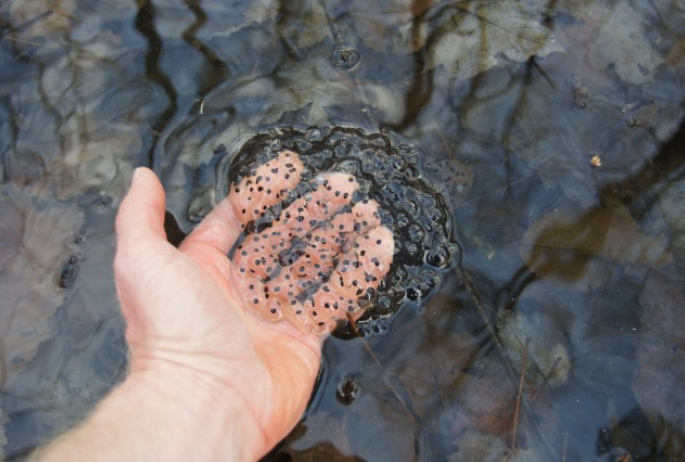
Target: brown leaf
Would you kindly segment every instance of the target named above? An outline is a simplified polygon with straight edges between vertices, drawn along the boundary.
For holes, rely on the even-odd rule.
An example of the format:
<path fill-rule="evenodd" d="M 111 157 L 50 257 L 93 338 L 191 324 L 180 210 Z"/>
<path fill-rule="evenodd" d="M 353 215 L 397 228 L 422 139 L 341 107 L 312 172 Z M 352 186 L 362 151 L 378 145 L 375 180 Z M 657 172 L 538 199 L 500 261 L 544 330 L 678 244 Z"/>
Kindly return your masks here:
<path fill-rule="evenodd" d="M 664 218 L 668 225 L 670 232 L 673 237 L 671 245 L 671 249 L 680 254 L 685 253 L 685 213 L 682 205 L 685 200 L 685 181 L 681 180 L 683 179 L 667 183 L 658 198 L 659 207 Z"/>
<path fill-rule="evenodd" d="M 604 71 L 612 66 L 621 78 L 628 83 L 641 84 L 652 80 L 655 69 L 663 62 L 663 58 L 651 45 L 646 15 L 639 13 L 628 1 L 618 1 L 614 2 L 564 2 L 569 14 L 579 20 L 577 25 L 559 28 L 560 41 L 564 43 L 569 50 L 582 50 L 578 55 L 578 71 L 581 77 L 597 76 L 603 80 L 607 76 Z"/>
<path fill-rule="evenodd" d="M 483 433 L 503 436 L 510 433 L 514 415 L 516 399 L 516 391 L 510 382 L 502 377 L 490 376 L 479 377 L 463 374 L 460 384 L 460 391 L 457 397 L 457 403 L 469 418 L 469 427 Z"/>
<path fill-rule="evenodd" d="M 321 442 L 314 446 L 301 451 L 291 450 L 287 452 L 292 456 L 293 460 L 300 462 L 314 462 L 324 460 L 328 462 L 356 462 L 364 460 L 354 455 L 348 455 L 343 453 L 330 442 Z"/>
<path fill-rule="evenodd" d="M 526 356 L 527 363 L 526 378 L 526 383 L 538 385 L 547 384 L 554 387 L 562 384 L 567 380 L 571 367 L 571 363 L 568 352 L 563 343 L 559 341 L 560 334 L 556 332 L 554 327 L 544 315 L 537 315 L 528 317 L 517 311 L 501 310 L 498 314 L 497 331 L 508 358 L 514 370 L 518 371 L 522 370 L 523 357 Z"/>
<path fill-rule="evenodd" d="M 600 286 L 605 278 L 607 264 L 614 263 L 642 266 L 662 266 L 672 260 L 672 255 L 666 251 L 667 245 L 663 236 L 652 237 L 644 234 L 632 218 L 626 217 L 605 209 L 595 209 L 590 211 L 574 210 L 558 210 L 544 216 L 527 229 L 519 246 L 519 252 L 528 267 L 539 277 L 548 281 L 581 290 Z"/>
<path fill-rule="evenodd" d="M 437 39 L 431 49 L 430 69 L 435 68 L 442 64 L 451 75 L 463 79 L 470 78 L 504 62 L 524 62 L 533 56 L 545 57 L 551 53 L 565 51 L 548 28 L 541 24 L 542 14 L 538 11 L 528 8 L 523 2 L 513 1 L 463 1 L 456 4 L 455 8 L 446 9 L 449 13 L 444 22 L 445 30 L 436 29 L 432 32 Z"/>
<path fill-rule="evenodd" d="M 25 41 L 31 41 L 40 38 L 55 36 L 67 33 L 70 29 L 72 17 L 77 8 L 77 2 L 74 0 L 58 0 L 47 2 L 43 0 L 21 0 L 23 1 L 9 2 L 10 16 L 16 22 L 15 26 L 20 26 L 21 39 Z"/>
<path fill-rule="evenodd" d="M 672 67 L 681 69 L 685 69 L 685 38 L 682 38 L 673 46 L 666 59 L 665 64 Z"/>
<path fill-rule="evenodd" d="M 455 440 L 455 445 L 459 448 L 454 453 L 448 456 L 447 461 L 452 462 L 472 461 L 489 462 L 533 462 L 539 460 L 533 450 L 514 449 L 510 449 L 502 439 L 493 435 L 485 435 L 471 431 L 465 433 Z"/>
<path fill-rule="evenodd" d="M 364 1 L 348 2 L 349 14 L 353 18 L 355 32 L 367 47 L 378 52 L 391 50 L 398 54 L 403 54 L 417 51 L 417 45 L 413 39 L 413 20 L 432 6 L 433 0 L 414 1 L 410 0 L 398 0 L 390 2 L 362 0 Z M 418 49 L 424 43 L 418 43 Z"/>
<path fill-rule="evenodd" d="M 4 426 L 7 423 L 8 419 L 0 407 L 0 460 L 5 460 L 4 448 L 7 443 L 7 438 L 5 433 Z"/>
<path fill-rule="evenodd" d="M 60 270 L 68 260 L 72 245 L 84 219 L 83 212 L 76 206 L 67 206 L 53 199 L 34 199 L 21 193 L 12 192 L 12 196 L 0 196 L 0 213 L 3 217 L 3 225 L 0 229 L 0 259 L 3 263 L 0 273 L 0 292 L 4 305 L 0 313 L 0 349 L 5 367 L 0 376 L 0 388 L 7 386 L 25 367 L 36 354 L 40 343 L 54 334 L 48 321 L 58 307 L 63 303 L 64 297 L 56 284 Z"/>
<path fill-rule="evenodd" d="M 288 438 L 290 442 L 288 452 L 297 460 L 302 462 L 323 460 L 335 462 L 348 462 L 357 460 L 351 453 L 345 430 L 338 420 L 328 413 L 321 412 L 314 414 L 301 425 Z M 326 435 L 326 441 L 322 441 L 322 435 Z M 310 427 L 314 431 L 307 431 Z"/>
<path fill-rule="evenodd" d="M 671 279 L 658 273 L 652 273 L 643 287 L 639 301 L 643 309 L 639 334 L 637 341 L 637 366 L 632 388 L 639 403 L 650 421 L 657 423 L 664 421 L 669 425 L 676 425 L 681 432 L 685 425 L 685 390 L 682 385 L 685 381 L 685 318 L 682 311 L 685 303 L 684 281 Z"/>

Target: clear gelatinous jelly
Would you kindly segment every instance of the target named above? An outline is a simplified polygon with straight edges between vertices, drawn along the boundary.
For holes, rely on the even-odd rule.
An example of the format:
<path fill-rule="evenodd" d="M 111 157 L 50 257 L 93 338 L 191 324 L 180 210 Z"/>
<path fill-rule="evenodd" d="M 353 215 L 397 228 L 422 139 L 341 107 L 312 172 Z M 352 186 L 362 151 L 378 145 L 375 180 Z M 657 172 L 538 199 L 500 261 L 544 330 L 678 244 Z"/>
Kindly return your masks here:
<path fill-rule="evenodd" d="M 387 133 L 367 133 L 354 127 L 300 128 L 273 128 L 250 139 L 220 172 L 222 193 L 253 176 L 259 167 L 276 161 L 285 150 L 295 152 L 305 168 L 297 170 L 299 184 L 279 197 L 279 204 L 269 207 L 246 203 L 245 213 L 250 214 L 243 238 L 236 245 L 230 255 L 243 269 L 260 278 L 266 285 L 271 297 L 277 292 L 283 302 L 289 296 L 313 311 L 307 300 L 314 293 L 326 292 L 331 284 L 358 284 L 363 290 L 349 291 L 343 301 L 332 297 L 316 314 L 334 305 L 355 313 L 357 331 L 347 322 L 344 314 L 337 317 L 340 321 L 334 335 L 345 337 L 385 331 L 385 321 L 404 304 L 421 305 L 440 282 L 442 274 L 454 267 L 459 250 L 452 237 L 452 221 L 444 199 L 418 164 L 422 154 L 413 146 L 398 143 Z M 356 236 L 378 233 L 383 229 L 391 230 L 394 243 L 394 254 L 388 270 L 385 262 L 371 261 L 362 263 L 385 275 L 375 291 L 361 281 L 343 281 L 349 262 L 336 246 L 343 245 L 348 232 Z M 296 211 L 328 188 L 329 192 L 324 216 L 310 216 Z M 283 318 L 282 308 L 261 309 L 265 318 L 276 321 Z M 334 242 L 321 243 L 332 229 L 341 230 Z M 285 247 L 283 236 L 273 234 L 284 231 L 283 222 L 290 222 Z M 297 220 L 306 221 L 306 235 L 298 233 Z M 335 262 L 325 262 L 328 251 L 337 256 Z M 266 188 L 266 179 L 262 178 L 253 188 Z M 257 235 L 267 242 L 254 242 Z M 254 305 L 265 306 L 262 298 Z M 311 252 L 313 242 L 318 252 Z"/>

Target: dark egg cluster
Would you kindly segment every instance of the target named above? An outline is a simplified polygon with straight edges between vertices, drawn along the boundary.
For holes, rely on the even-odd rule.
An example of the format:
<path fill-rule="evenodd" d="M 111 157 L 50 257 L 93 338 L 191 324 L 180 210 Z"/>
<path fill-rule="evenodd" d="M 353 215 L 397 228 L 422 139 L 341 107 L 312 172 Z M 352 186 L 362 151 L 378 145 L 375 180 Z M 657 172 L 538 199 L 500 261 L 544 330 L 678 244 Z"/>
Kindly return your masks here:
<path fill-rule="evenodd" d="M 451 221 L 442 197 L 422 174 L 419 151 L 407 145 L 399 145 L 382 133 L 367 134 L 359 129 L 338 128 L 274 129 L 247 142 L 231 162 L 226 180 L 236 207 L 244 217 L 245 232 L 230 255 L 242 273 L 255 279 L 249 288 L 251 302 L 269 320 L 287 319 L 309 330 L 327 332 L 331 325 L 338 327 L 334 334 L 342 337 L 384 331 L 387 319 L 403 304 L 418 304 L 426 299 L 456 259 L 458 248 L 451 238 Z M 358 320 L 356 333 L 347 322 L 350 318 Z"/>

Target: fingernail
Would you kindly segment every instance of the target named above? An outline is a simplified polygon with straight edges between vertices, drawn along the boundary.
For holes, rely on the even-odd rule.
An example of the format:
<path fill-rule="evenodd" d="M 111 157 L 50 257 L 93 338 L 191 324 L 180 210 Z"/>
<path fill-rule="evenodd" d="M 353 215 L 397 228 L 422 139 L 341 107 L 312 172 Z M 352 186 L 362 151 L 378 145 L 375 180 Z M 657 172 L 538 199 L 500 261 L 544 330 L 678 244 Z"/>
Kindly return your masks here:
<path fill-rule="evenodd" d="M 140 177 L 142 173 L 142 169 L 139 167 L 134 170 L 131 182 L 132 184 L 136 182 Z"/>

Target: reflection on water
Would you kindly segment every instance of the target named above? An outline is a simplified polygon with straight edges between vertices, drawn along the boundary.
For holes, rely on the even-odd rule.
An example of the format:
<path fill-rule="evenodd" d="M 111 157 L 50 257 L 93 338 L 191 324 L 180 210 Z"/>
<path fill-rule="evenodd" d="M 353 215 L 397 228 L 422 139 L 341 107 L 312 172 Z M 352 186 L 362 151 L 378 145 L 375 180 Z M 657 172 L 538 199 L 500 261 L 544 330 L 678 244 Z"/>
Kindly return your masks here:
<path fill-rule="evenodd" d="M 185 233 L 216 203 L 218 161 L 270 126 L 354 126 L 370 131 L 386 130 L 412 142 L 425 155 L 418 161 L 432 168 L 431 179 L 447 196 L 462 259 L 431 297 L 401 309 L 383 335 L 327 342 L 323 378 L 305 418 L 270 459 L 473 460 L 640 460 L 674 459 L 684 451 L 685 409 L 682 311 L 685 307 L 684 129 L 685 5 L 673 0 L 560 1 L 544 0 L 443 1 L 204 1 L 0 0 L 0 210 L 1 299 L 0 446 L 9 460 L 21 460 L 35 446 L 74 424 L 121 378 L 126 366 L 122 326 L 112 282 L 113 218 L 135 165 L 149 165 L 161 176 L 168 194 L 168 210 Z"/>

